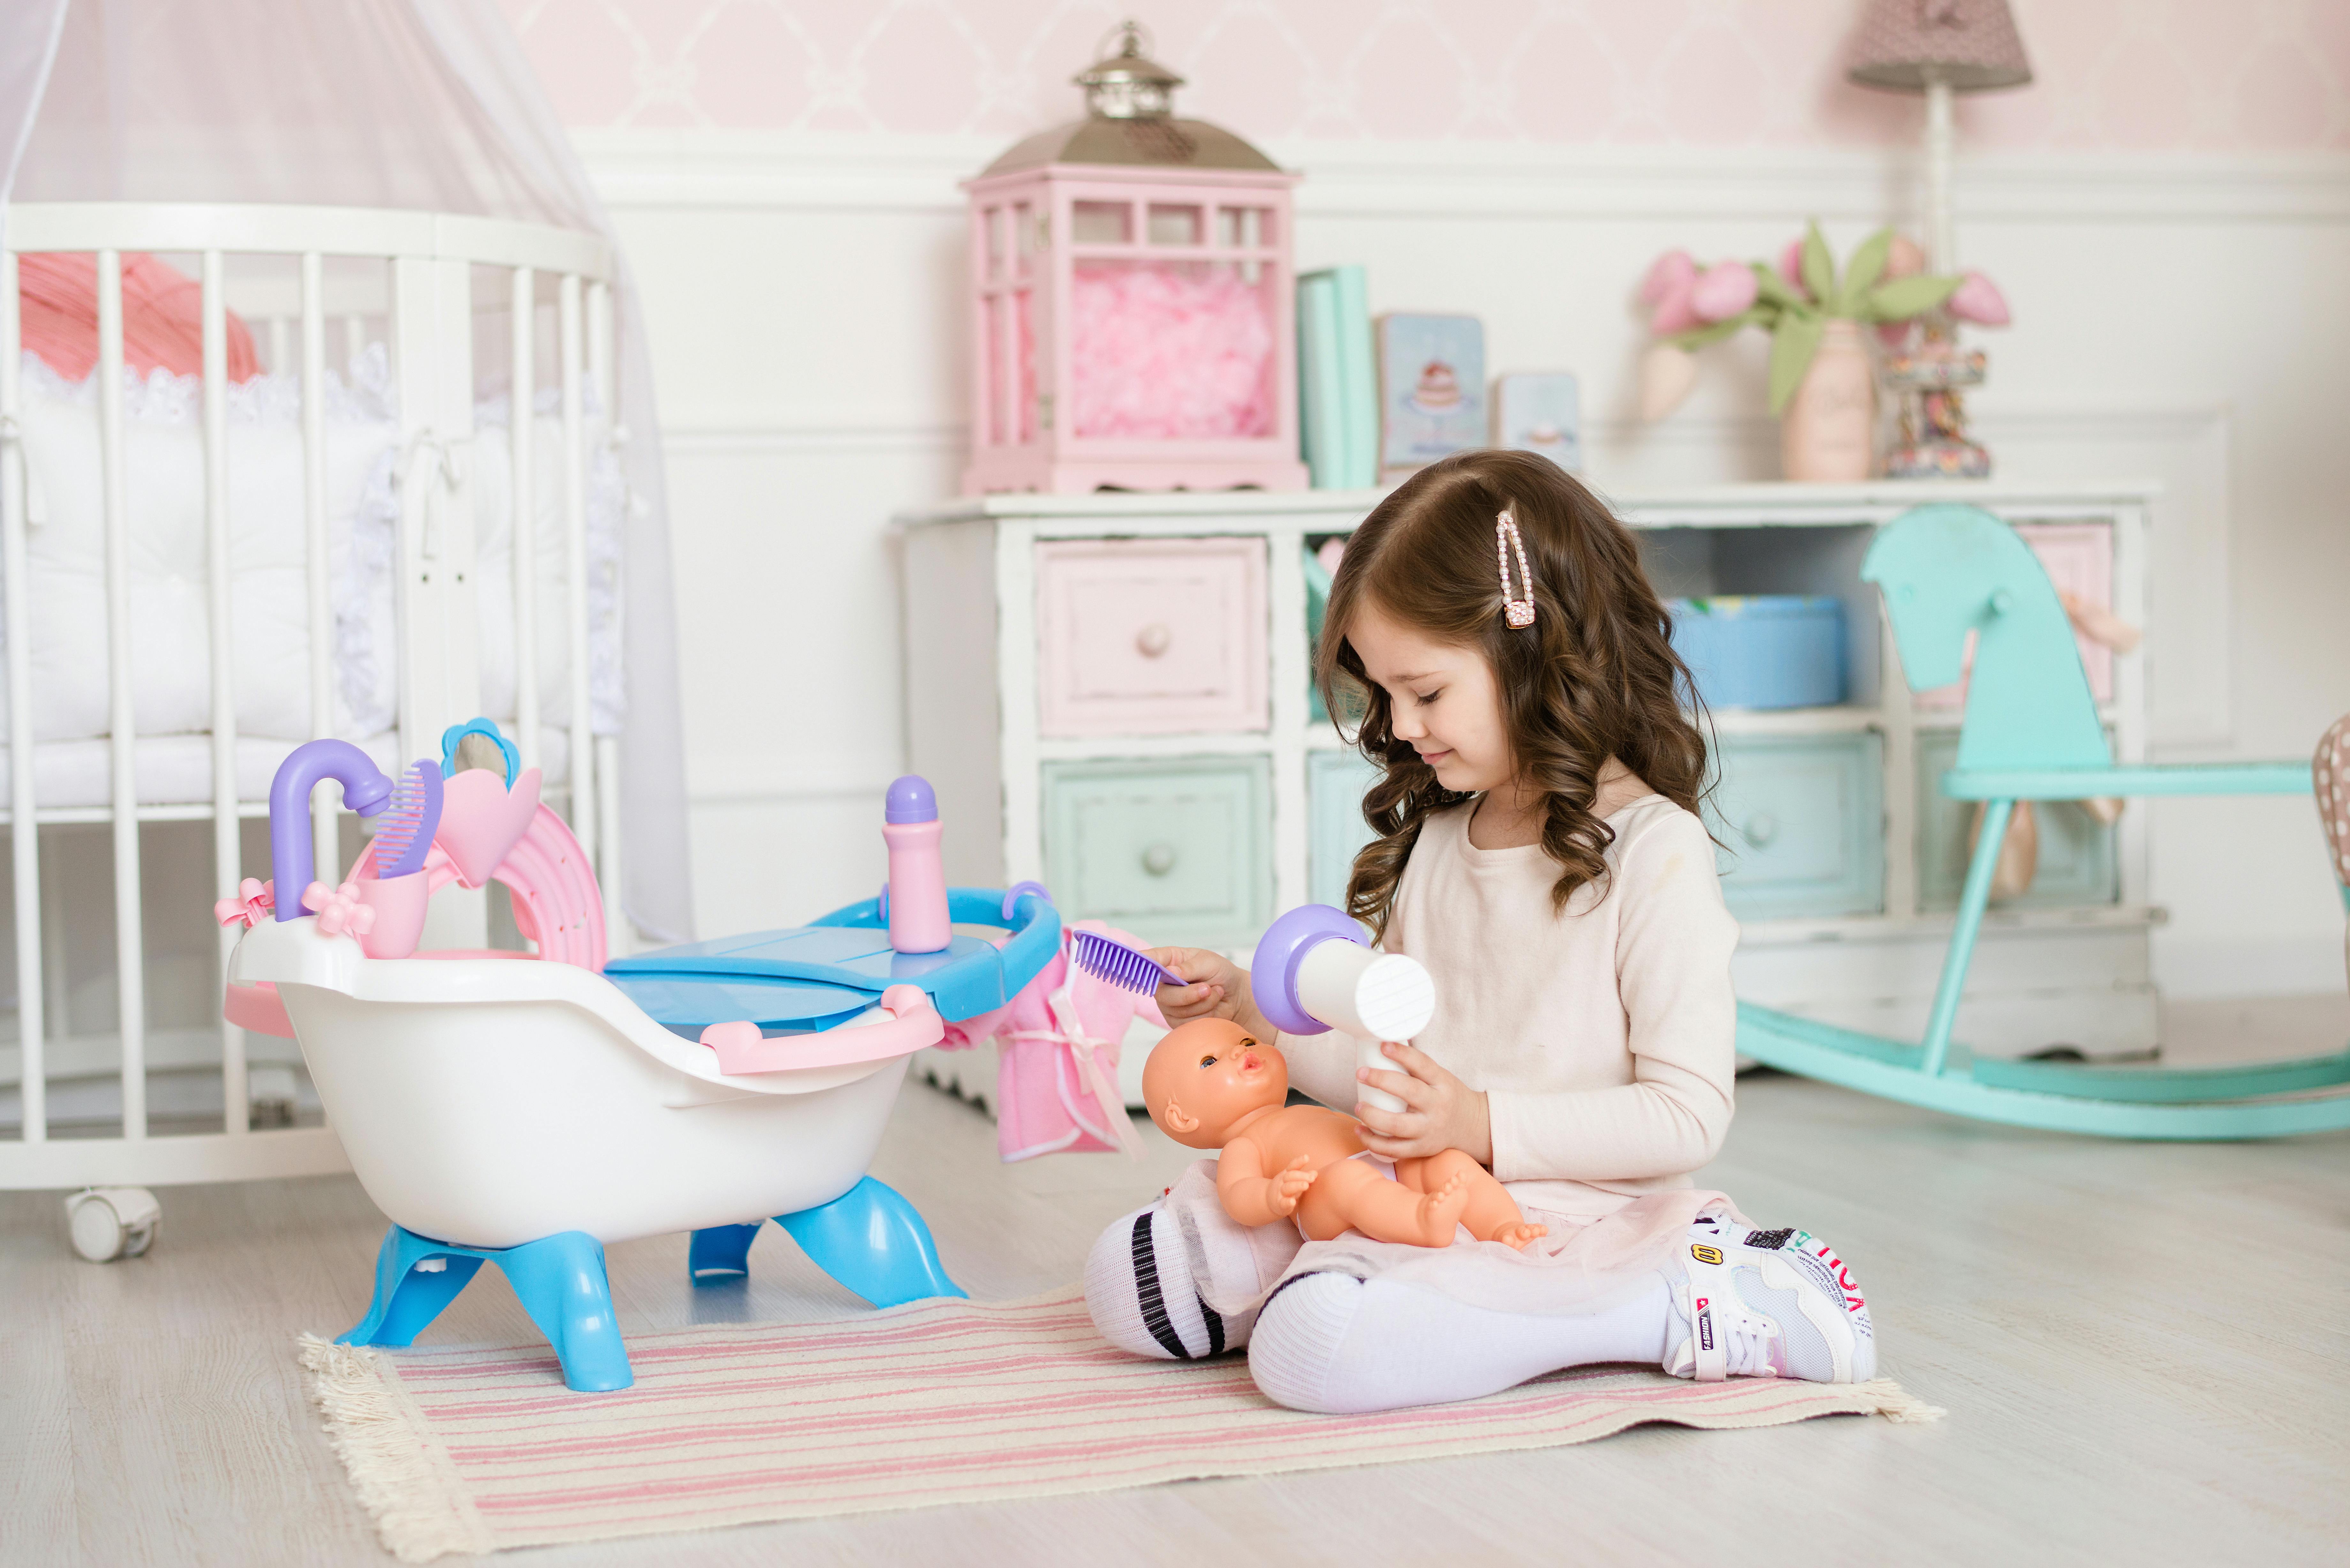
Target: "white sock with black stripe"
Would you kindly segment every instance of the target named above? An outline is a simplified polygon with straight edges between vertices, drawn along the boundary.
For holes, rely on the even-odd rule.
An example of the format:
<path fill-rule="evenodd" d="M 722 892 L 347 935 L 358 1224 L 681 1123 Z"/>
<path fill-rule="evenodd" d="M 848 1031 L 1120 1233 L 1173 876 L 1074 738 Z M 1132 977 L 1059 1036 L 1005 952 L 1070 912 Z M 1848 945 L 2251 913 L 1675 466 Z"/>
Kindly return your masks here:
<path fill-rule="evenodd" d="M 1085 1282 L 1086 1303 L 1096 1326 L 1111 1343 L 1134 1355 L 1163 1359 L 1194 1359 L 1218 1355 L 1246 1344 L 1245 1327 L 1238 1332 L 1202 1300 L 1192 1278 L 1179 1220 L 1170 1207 L 1156 1203 L 1114 1222 L 1098 1239 L 1088 1258 Z"/>

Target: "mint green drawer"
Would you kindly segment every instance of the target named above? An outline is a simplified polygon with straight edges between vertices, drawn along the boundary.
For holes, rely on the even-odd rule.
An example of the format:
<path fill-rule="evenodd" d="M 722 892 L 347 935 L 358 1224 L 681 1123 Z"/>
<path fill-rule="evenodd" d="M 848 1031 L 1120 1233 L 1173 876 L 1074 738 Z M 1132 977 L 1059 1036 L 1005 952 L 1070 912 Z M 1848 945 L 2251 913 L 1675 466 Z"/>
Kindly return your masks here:
<path fill-rule="evenodd" d="M 1307 765 L 1309 805 L 1308 896 L 1311 901 L 1345 909 L 1347 886 L 1356 853 L 1376 836 L 1362 816 L 1362 797 L 1380 771 L 1357 751 L 1309 753 Z"/>
<path fill-rule="evenodd" d="M 1270 777 L 1268 759 L 1259 756 L 1193 758 L 1145 762 L 1055 763 L 1044 764 L 1045 878 L 1066 919 L 1100 918 L 1155 942 L 1217 946 L 1248 940 L 1271 919 Z"/>
<path fill-rule="evenodd" d="M 2097 823 L 2078 805 L 2068 802 L 2036 802 L 2033 805 L 2038 830 L 2037 865 L 2033 886 L 2020 898 L 1997 902 L 1999 908 L 2061 907 L 2116 902 L 2119 895 L 2115 829 Z M 1970 863 L 1969 836 L 1975 804 L 1949 799 L 1940 794 L 1939 779 L 1954 763 L 1960 738 L 1956 730 L 1922 731 L 1917 740 L 1918 847 L 1920 906 L 1929 911 L 1956 909 Z"/>
<path fill-rule="evenodd" d="M 1742 920 L 1879 913 L 1884 906 L 1882 739 L 1874 732 L 1832 735 L 1721 737 L 1718 750 L 1721 782 L 1709 804 L 1708 825 L 1722 846 L 1718 860 L 1727 905 Z"/>

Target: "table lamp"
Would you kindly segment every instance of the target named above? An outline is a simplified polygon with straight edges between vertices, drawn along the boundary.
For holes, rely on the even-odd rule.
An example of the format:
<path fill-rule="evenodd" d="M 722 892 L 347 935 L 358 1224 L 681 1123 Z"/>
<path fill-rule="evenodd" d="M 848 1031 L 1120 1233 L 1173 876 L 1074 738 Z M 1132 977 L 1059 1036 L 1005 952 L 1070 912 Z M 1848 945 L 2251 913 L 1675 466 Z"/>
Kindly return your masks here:
<path fill-rule="evenodd" d="M 1956 270 L 1950 192 L 1954 145 L 1953 94 L 2013 88 L 2032 81 L 2031 70 L 2006 0 L 1870 0 L 1846 67 L 1849 79 L 1859 85 L 1887 90 L 1923 92 L 1926 98 L 1927 237 L 1929 271 L 1943 275 Z"/>

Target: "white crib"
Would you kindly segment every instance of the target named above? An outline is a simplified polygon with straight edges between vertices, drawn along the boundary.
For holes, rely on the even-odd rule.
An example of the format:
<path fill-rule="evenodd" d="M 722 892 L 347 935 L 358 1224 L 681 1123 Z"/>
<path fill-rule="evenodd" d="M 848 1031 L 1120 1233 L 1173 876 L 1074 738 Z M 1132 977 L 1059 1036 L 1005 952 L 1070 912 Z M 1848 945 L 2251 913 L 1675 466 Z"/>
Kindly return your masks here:
<path fill-rule="evenodd" d="M 326 407 L 330 327 L 356 351 L 380 321 L 396 397 L 400 482 L 394 552 L 398 760 L 439 755 L 443 727 L 475 715 L 483 701 L 474 509 L 477 365 L 506 358 L 512 379 L 507 453 L 514 711 L 500 715 L 527 766 L 546 765 L 550 741 L 561 747 L 567 785 L 548 792 L 596 862 L 614 954 L 629 950 L 619 906 L 618 736 L 596 733 L 591 682 L 588 491 L 598 448 L 624 438 L 594 410 L 614 407 L 609 247 L 597 235 L 540 225 L 394 209 L 107 202 L 13 205 L 0 257 L 0 575 L 5 577 L 9 842 L 13 849 L 16 1049 L 21 1136 L 0 1135 L 0 1189 L 157 1185 L 323 1173 L 348 1168 L 330 1127 L 255 1127 L 245 1033 L 218 1023 L 219 1130 L 151 1133 L 141 825 L 210 822 L 213 894 L 232 896 L 247 869 L 241 825 L 266 815 L 266 780 L 241 779 L 232 597 L 228 311 L 245 318 L 270 372 L 298 369 L 311 737 L 334 733 L 335 651 L 330 616 Z M 36 784 L 44 754 L 34 732 L 34 649 L 14 646 L 31 626 L 18 254 L 94 252 L 98 259 L 97 452 L 104 526 L 107 792 L 99 804 L 44 802 Z M 177 744 L 210 744 L 210 788 L 178 800 L 142 803 L 132 645 L 130 502 L 127 476 L 121 256 L 136 252 L 190 258 L 201 282 L 203 369 L 200 417 L 209 646 L 181 650 L 210 673 L 209 732 Z M 118 1044 L 60 1033 L 45 1002 L 73 915 L 71 890 L 40 877 L 45 826 L 110 827 Z M 120 1123 L 53 1137 L 49 1085 L 119 1050 Z M 541 534 L 556 497 L 542 494 L 549 439 L 559 445 L 561 592 L 546 605 Z M 433 911 L 435 946 L 486 946 L 487 907 L 442 898 Z M 541 650 L 561 616 L 567 713 L 561 733 L 541 720 Z M 328 789 L 313 806 L 320 871 L 339 865 L 338 805 Z M 560 413 L 538 414 L 541 355 L 552 360 Z M 212 954 L 213 1019 L 234 928 Z M 113 1205 L 130 1221 L 147 1195 L 129 1192 Z M 186 1040 L 174 1038 L 171 1066 L 185 1068 Z"/>

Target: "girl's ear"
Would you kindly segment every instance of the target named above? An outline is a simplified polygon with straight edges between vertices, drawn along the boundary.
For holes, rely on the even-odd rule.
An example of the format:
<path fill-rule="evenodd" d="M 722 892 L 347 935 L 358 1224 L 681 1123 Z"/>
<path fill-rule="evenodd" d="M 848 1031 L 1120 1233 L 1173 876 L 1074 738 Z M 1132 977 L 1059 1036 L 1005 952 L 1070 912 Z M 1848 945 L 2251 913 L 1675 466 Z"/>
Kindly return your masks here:
<path fill-rule="evenodd" d="M 1198 1128 L 1200 1125 L 1198 1119 L 1185 1113 L 1178 1102 L 1170 1096 L 1167 1101 L 1160 1119 L 1170 1131 L 1180 1134 L 1187 1134 Z"/>

